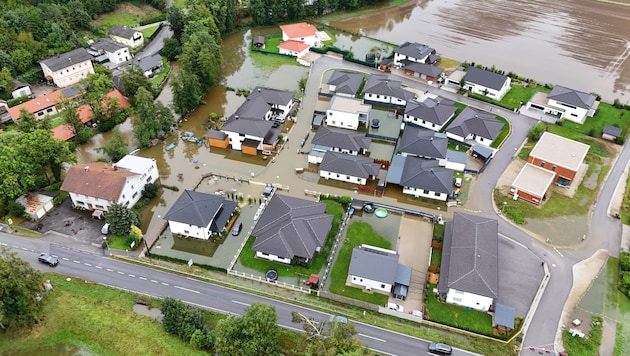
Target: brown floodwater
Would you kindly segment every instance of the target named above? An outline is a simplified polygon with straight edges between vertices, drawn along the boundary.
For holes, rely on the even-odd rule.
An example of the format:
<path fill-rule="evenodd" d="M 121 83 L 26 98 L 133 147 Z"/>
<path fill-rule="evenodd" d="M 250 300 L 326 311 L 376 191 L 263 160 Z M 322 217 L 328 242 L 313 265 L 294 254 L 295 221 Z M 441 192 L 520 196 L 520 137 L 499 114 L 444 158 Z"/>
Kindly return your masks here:
<path fill-rule="evenodd" d="M 624 0 L 609 2 L 586 0 L 557 1 L 553 0 L 533 0 L 515 1 L 493 0 L 473 1 L 451 0 L 418 0 L 393 8 L 348 19 L 330 22 L 331 26 L 398 44 L 408 41 L 425 43 L 433 47 L 445 57 L 497 67 L 507 72 L 511 71 L 543 83 L 554 83 L 589 92 L 596 92 L 609 102 L 617 98 L 626 104 L 630 99 L 630 1 Z"/>

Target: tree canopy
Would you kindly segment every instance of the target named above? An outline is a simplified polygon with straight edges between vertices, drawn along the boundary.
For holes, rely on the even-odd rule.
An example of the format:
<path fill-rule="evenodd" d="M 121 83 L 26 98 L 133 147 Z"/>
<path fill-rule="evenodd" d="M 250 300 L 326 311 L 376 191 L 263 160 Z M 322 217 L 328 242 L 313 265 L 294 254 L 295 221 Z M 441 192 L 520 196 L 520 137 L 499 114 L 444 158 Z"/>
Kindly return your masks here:
<path fill-rule="evenodd" d="M 41 293 L 43 289 L 43 278 L 40 272 L 34 269 L 29 263 L 18 257 L 16 253 L 9 250 L 5 246 L 0 246 L 0 328 L 5 329 L 31 327 L 42 318 L 42 303 L 38 301 L 38 293 Z"/>
<path fill-rule="evenodd" d="M 112 234 L 124 236 L 128 235 L 131 229 L 131 225 L 140 225 L 139 219 L 136 214 L 124 205 L 115 203 L 110 205 L 105 217 L 106 217 L 106 222 L 110 224 L 110 230 Z"/>
<path fill-rule="evenodd" d="M 132 122 L 134 134 L 139 143 L 140 147 L 148 147 L 151 141 L 159 136 L 161 131 L 167 132 L 175 123 L 174 117 L 170 109 L 165 106 L 160 102 L 154 102 L 152 94 L 144 87 L 140 87 L 137 92 L 135 98 L 134 118 Z"/>

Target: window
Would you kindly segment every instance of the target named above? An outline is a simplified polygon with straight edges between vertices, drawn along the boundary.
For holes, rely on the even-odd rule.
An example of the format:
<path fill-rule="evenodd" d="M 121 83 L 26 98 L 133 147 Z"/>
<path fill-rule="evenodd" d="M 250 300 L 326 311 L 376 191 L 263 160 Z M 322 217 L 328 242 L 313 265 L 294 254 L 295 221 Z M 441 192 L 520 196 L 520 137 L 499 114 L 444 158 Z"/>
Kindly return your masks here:
<path fill-rule="evenodd" d="M 557 167 L 555 166 L 557 165 L 553 165 L 551 170 L 555 172 Z"/>
<path fill-rule="evenodd" d="M 436 192 L 433 194 L 437 197 L 440 197 L 441 195 L 441 193 L 437 192 Z"/>
<path fill-rule="evenodd" d="M 361 277 L 360 282 L 363 282 L 363 279 Z"/>
<path fill-rule="evenodd" d="M 542 161 L 544 162 L 541 162 L 540 166 L 544 168 L 546 163 L 547 162 Z"/>
<path fill-rule="evenodd" d="M 422 193 L 427 195 L 431 192 L 429 190 L 424 189 L 423 191 L 424 192 Z"/>
<path fill-rule="evenodd" d="M 125 194 L 122 195 L 123 199 L 126 198 Z"/>
<path fill-rule="evenodd" d="M 338 174 L 336 174 L 336 177 L 339 178 L 341 176 Z"/>
<path fill-rule="evenodd" d="M 329 116 L 333 116 L 333 112 L 329 112 L 328 115 Z"/>
<path fill-rule="evenodd" d="M 184 230 L 185 235 L 186 234 L 189 234 L 189 230 Z"/>
<path fill-rule="evenodd" d="M 132 195 L 132 199 L 133 197 L 135 199 L 138 194 L 138 192 L 136 192 Z"/>
<path fill-rule="evenodd" d="M 76 201 L 76 204 L 79 205 L 84 205 L 86 204 L 82 201 Z"/>
<path fill-rule="evenodd" d="M 354 281 L 356 281 L 356 277 L 353 276 L 352 279 Z"/>
<path fill-rule="evenodd" d="M 381 289 L 384 289 L 385 288 L 385 284 L 381 284 Z"/>
<path fill-rule="evenodd" d="M 455 303 L 461 303 L 462 301 L 462 299 L 460 298 L 454 297 L 453 300 Z"/>
<path fill-rule="evenodd" d="M 346 180 L 350 180 L 350 176 L 346 176 Z"/>

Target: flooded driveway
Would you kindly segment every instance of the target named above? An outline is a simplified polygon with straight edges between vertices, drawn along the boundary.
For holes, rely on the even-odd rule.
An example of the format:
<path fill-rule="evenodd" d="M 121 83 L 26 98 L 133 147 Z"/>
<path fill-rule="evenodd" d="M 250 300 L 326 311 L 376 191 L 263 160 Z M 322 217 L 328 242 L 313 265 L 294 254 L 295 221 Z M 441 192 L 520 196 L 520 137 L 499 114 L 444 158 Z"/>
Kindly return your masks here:
<path fill-rule="evenodd" d="M 630 100 L 630 25 L 630 2 L 626 0 L 614 2 L 579 0 L 568 2 L 548 0 L 529 0 L 514 2 L 498 0 L 471 1 L 449 0 L 420 0 L 409 2 L 401 6 L 348 19 L 330 22 L 331 26 L 398 44 L 408 41 L 425 43 L 435 48 L 445 57 L 492 66 L 546 83 L 560 84 L 588 92 L 596 92 L 609 101 L 618 98 L 625 103 Z"/>

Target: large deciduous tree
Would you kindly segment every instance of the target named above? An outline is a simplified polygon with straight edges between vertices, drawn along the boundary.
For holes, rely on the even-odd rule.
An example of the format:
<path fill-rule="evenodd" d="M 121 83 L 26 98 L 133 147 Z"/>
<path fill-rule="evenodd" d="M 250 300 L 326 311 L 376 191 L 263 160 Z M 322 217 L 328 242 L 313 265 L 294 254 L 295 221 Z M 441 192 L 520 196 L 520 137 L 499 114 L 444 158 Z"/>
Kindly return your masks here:
<path fill-rule="evenodd" d="M 103 152 L 114 162 L 118 161 L 128 154 L 128 149 L 127 144 L 124 138 L 118 129 L 114 129 L 114 130 L 110 138 L 109 143 L 105 146 L 98 148 L 98 150 Z"/>
<path fill-rule="evenodd" d="M 37 300 L 38 293 L 42 292 L 43 288 L 43 278 L 40 272 L 34 269 L 31 265 L 3 246 L 0 246 L 0 328 L 5 329 L 31 327 L 42 318 L 42 303 Z"/>
<path fill-rule="evenodd" d="M 151 140 L 159 136 L 161 131 L 167 132 L 175 123 L 174 117 L 172 112 L 160 102 L 154 102 L 152 94 L 143 87 L 140 87 L 135 97 L 134 120 L 132 121 L 134 134 L 140 146 L 145 147 L 149 146 Z"/>
<path fill-rule="evenodd" d="M 182 52 L 178 57 L 184 71 L 195 75 L 204 90 L 215 84 L 218 80 L 218 75 L 222 61 L 222 57 L 219 43 L 206 31 L 200 30 L 187 36 L 182 48 Z"/>
<path fill-rule="evenodd" d="M 231 356 L 278 355 L 282 353 L 279 343 L 279 328 L 276 323 L 277 321 L 277 315 L 274 307 L 263 303 L 255 303 L 248 307 L 243 316 L 239 317 L 235 316 L 231 316 L 221 320 L 216 327 L 215 351 L 223 355 Z"/>
<path fill-rule="evenodd" d="M 108 210 L 105 216 L 106 218 L 106 222 L 110 224 L 110 230 L 112 234 L 120 235 L 125 236 L 129 234 L 132 225 L 140 225 L 139 219 L 135 213 L 124 205 L 116 203 L 110 205 Z"/>
<path fill-rule="evenodd" d="M 144 72 L 142 70 L 138 65 L 134 64 L 129 67 L 121 76 L 123 83 L 122 93 L 129 99 L 131 104 L 136 105 L 135 101 L 139 88 L 143 87 L 143 88 L 151 93 L 151 97 L 153 97 L 153 86 L 149 79 L 144 76 Z"/>
<path fill-rule="evenodd" d="M 197 77 L 192 73 L 185 71 L 179 71 L 172 74 L 170 82 L 173 94 L 173 107 L 175 112 L 180 115 L 186 116 L 202 103 L 202 96 L 203 94 L 201 86 Z"/>

